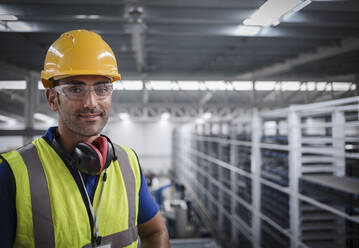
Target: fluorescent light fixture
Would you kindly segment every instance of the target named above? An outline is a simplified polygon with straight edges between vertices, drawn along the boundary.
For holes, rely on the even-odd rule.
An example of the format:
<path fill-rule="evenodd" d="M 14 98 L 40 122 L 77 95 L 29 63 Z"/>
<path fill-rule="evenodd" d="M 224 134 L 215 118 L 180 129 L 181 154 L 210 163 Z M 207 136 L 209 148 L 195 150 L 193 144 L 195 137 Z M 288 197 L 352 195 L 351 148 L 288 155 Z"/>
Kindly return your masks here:
<path fill-rule="evenodd" d="M 345 145 L 345 150 L 350 150 L 354 149 L 354 145 L 350 144 L 346 144 L 348 145 Z"/>
<path fill-rule="evenodd" d="M 13 21 L 11 22 L 7 22 L 7 26 L 11 29 L 9 30 L 15 31 L 19 31 L 19 32 L 23 31 L 28 32 L 26 31 L 31 31 L 31 27 L 26 23 L 22 21 Z"/>
<path fill-rule="evenodd" d="M 347 91 L 351 89 L 351 86 L 352 84 L 348 82 L 333 82 L 332 84 L 334 92 L 335 91 Z"/>
<path fill-rule="evenodd" d="M 38 120 L 46 123 L 50 125 L 56 124 L 58 122 L 55 119 L 47 115 L 40 113 L 35 113 L 34 116 L 34 118 Z"/>
<path fill-rule="evenodd" d="M 203 120 L 205 119 L 200 118 L 196 119 L 195 123 L 198 124 L 202 124 L 206 121 Z"/>
<path fill-rule="evenodd" d="M 175 86 L 174 86 L 172 81 L 150 81 L 146 83 L 146 87 L 150 90 L 174 90 Z"/>
<path fill-rule="evenodd" d="M 256 81 L 255 85 L 255 89 L 258 91 L 270 91 L 275 90 L 276 84 L 276 82 L 274 81 Z"/>
<path fill-rule="evenodd" d="M 125 112 L 123 112 L 119 114 L 120 119 L 122 119 L 124 121 L 128 121 L 130 118 L 129 114 Z"/>
<path fill-rule="evenodd" d="M 316 89 L 316 83 L 314 82 L 307 82 L 306 85 L 306 90 L 309 91 L 315 91 Z"/>
<path fill-rule="evenodd" d="M 300 84 L 302 84 L 298 81 L 284 81 L 282 82 L 281 83 L 281 90 L 286 91 L 298 91 L 300 88 Z"/>
<path fill-rule="evenodd" d="M 236 31 L 236 34 L 244 36 L 253 36 L 257 35 L 260 31 L 262 27 L 258 26 L 253 26 L 239 25 Z"/>
<path fill-rule="evenodd" d="M 0 14 L 0 21 L 17 21 L 18 19 L 15 15 L 5 14 Z"/>
<path fill-rule="evenodd" d="M 317 90 L 320 91 L 329 91 L 331 90 L 330 85 L 326 82 L 317 82 L 316 85 Z"/>
<path fill-rule="evenodd" d="M 114 90 L 142 90 L 143 88 L 143 82 L 141 81 L 132 80 L 128 81 L 123 80 L 116 82 L 114 84 Z"/>
<path fill-rule="evenodd" d="M 287 14 L 291 14 L 303 8 L 308 5 L 312 1 L 292 0 L 268 0 L 248 19 L 244 20 L 243 24 L 247 25 L 256 26 L 263 26 L 278 25 L 279 21 Z"/>
<path fill-rule="evenodd" d="M 204 83 L 207 89 L 210 90 L 226 90 L 227 88 L 227 86 L 225 82 L 223 81 L 205 81 Z"/>
<path fill-rule="evenodd" d="M 208 112 L 205 112 L 202 116 L 203 119 L 206 120 L 210 119 L 212 117 L 212 113 Z"/>
<path fill-rule="evenodd" d="M 98 19 L 101 17 L 98 15 L 75 15 L 75 18 L 80 19 Z"/>
<path fill-rule="evenodd" d="M 17 121 L 16 119 L 11 117 L 5 116 L 0 114 L 0 121 L 6 122 L 7 124 L 11 125 L 16 123 Z"/>
<path fill-rule="evenodd" d="M 311 0 L 302 0 L 299 4 L 284 15 L 282 16 L 281 20 L 285 20 L 284 21 L 290 18 L 294 13 L 298 12 L 302 9 L 308 5 L 313 1 Z"/>
<path fill-rule="evenodd" d="M 180 90 L 199 90 L 201 89 L 200 84 L 198 81 L 179 81 L 177 82 Z"/>
<path fill-rule="evenodd" d="M 249 91 L 253 90 L 253 82 L 251 81 L 234 81 L 233 80 L 232 85 L 234 89 L 234 90 L 243 91 Z"/>
<path fill-rule="evenodd" d="M 143 82 L 141 81 L 122 81 L 123 86 L 125 90 L 142 90 L 143 88 Z"/>
<path fill-rule="evenodd" d="M 164 113 L 162 113 L 161 118 L 161 120 L 168 120 L 170 117 L 171 116 L 170 113 L 166 112 Z"/>
<path fill-rule="evenodd" d="M 26 89 L 26 81 L 0 81 L 0 89 L 22 89 L 20 90 Z"/>

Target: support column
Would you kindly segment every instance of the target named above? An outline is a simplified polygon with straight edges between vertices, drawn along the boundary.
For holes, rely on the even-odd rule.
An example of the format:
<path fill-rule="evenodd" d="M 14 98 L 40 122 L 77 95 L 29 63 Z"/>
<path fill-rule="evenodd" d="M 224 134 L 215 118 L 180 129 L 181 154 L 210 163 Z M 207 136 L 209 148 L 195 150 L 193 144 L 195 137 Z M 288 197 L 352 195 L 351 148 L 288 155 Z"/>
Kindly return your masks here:
<path fill-rule="evenodd" d="M 289 223 L 290 227 L 290 231 L 292 235 L 290 242 L 290 248 L 297 248 L 300 240 L 300 225 L 299 204 L 299 200 L 297 195 L 299 192 L 299 179 L 301 175 L 301 137 L 300 118 L 292 105 L 289 109 L 288 122 L 289 132 L 288 136 L 289 146 L 289 163 L 288 167 L 289 173 L 289 188 L 290 192 L 289 197 L 290 198 L 289 207 L 290 221 Z"/>
<path fill-rule="evenodd" d="M 235 225 L 236 207 L 237 202 L 236 202 L 235 198 L 232 198 L 231 204 L 232 222 L 231 230 L 232 234 L 232 243 L 234 244 L 238 244 L 237 226 Z M 238 157 L 237 154 L 237 146 L 233 144 L 230 144 L 230 164 L 235 167 L 237 166 Z M 231 191 L 233 192 L 237 192 L 237 184 L 236 175 L 237 173 L 232 170 L 231 169 L 230 175 L 231 187 Z M 236 135 L 238 130 L 237 127 L 237 123 L 233 122 L 230 127 L 230 139 L 232 140 L 236 140 Z"/>
<path fill-rule="evenodd" d="M 261 203 L 260 198 L 261 200 L 261 186 L 260 182 L 261 164 L 260 144 L 260 140 L 262 133 L 262 125 L 260 116 L 257 109 L 254 109 L 252 119 L 252 139 L 251 162 L 251 172 L 253 176 L 252 183 L 252 205 L 253 209 L 252 214 L 252 225 L 253 247 L 260 247 L 261 237 L 261 221 L 260 217 Z"/>
<path fill-rule="evenodd" d="M 344 113 L 339 111 L 335 111 L 332 115 L 332 135 L 333 141 L 332 143 L 335 150 L 334 160 L 333 163 L 334 175 L 339 176 L 345 176 L 345 132 L 345 120 Z"/>
<path fill-rule="evenodd" d="M 38 81 L 39 79 L 37 74 L 36 73 L 32 73 L 30 72 L 26 79 L 25 103 L 24 106 L 24 115 L 25 129 L 34 129 L 34 115 L 36 107 L 36 105 L 38 101 Z M 24 136 L 23 137 L 23 143 L 26 144 L 32 142 L 34 136 L 30 135 L 26 135 Z"/>

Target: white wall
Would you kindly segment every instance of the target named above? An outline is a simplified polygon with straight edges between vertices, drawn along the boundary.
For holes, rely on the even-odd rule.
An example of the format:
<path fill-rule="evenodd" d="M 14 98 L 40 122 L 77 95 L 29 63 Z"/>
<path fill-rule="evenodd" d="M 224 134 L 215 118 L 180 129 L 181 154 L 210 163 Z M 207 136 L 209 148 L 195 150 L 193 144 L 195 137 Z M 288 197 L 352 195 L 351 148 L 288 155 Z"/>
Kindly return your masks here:
<path fill-rule="evenodd" d="M 152 171 L 157 174 L 166 174 L 171 166 L 172 131 L 175 125 L 166 121 L 161 121 L 148 123 L 127 121 L 128 122 L 120 121 L 110 122 L 105 128 L 103 133 L 109 136 L 110 139 L 115 143 L 125 145 L 135 150 L 138 155 L 142 169 L 146 172 Z M 0 152 L 8 151 L 19 147 L 23 145 L 23 138 L 20 136 L 2 136 L 0 139 Z"/>
<path fill-rule="evenodd" d="M 0 139 L 0 152 L 6 152 L 17 148 L 23 145 L 23 140 L 22 136 L 1 136 Z"/>
<path fill-rule="evenodd" d="M 162 121 L 147 123 L 143 123 L 128 121 L 111 121 L 106 127 L 104 131 L 111 139 L 114 143 L 125 145 L 135 150 L 138 155 L 142 169 L 146 172 L 151 171 L 157 173 L 167 173 L 171 166 L 171 137 L 174 124 L 166 121 Z"/>

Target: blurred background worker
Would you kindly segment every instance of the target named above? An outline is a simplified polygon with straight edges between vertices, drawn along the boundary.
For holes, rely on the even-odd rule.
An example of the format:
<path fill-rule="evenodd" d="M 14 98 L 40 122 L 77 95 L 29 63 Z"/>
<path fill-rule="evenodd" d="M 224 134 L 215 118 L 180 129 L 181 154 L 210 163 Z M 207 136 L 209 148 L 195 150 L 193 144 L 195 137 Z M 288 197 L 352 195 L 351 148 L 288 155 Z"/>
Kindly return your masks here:
<path fill-rule="evenodd" d="M 1 230 L 9 230 L 1 233 L 1 247 L 137 247 L 140 239 L 141 247 L 169 247 L 168 233 L 157 205 L 149 192 L 136 154 L 132 149 L 112 143 L 110 139 L 100 133 L 108 121 L 111 105 L 111 97 L 113 89 L 113 82 L 120 79 L 116 60 L 112 50 L 98 34 L 84 30 L 75 30 L 64 33 L 52 44 L 47 53 L 41 79 L 46 91 L 46 98 L 51 110 L 57 112 L 58 127 L 52 127 L 40 138 L 18 149 L 2 154 L 0 168 L 1 205 L 0 210 Z"/>

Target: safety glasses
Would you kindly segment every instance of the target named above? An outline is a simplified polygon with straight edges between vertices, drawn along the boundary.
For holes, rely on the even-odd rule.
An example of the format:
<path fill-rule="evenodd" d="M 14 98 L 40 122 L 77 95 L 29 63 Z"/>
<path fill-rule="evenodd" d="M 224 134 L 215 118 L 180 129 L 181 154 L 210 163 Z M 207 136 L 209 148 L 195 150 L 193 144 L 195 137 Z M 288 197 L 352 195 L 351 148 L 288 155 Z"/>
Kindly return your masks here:
<path fill-rule="evenodd" d="M 54 88 L 56 92 L 67 97 L 68 99 L 73 100 L 83 100 L 88 95 L 90 91 L 94 93 L 96 99 L 100 100 L 104 99 L 108 97 L 112 94 L 113 90 L 113 84 L 111 83 L 102 83 L 100 84 L 92 85 L 92 86 L 81 84 L 68 84 L 55 86 Z"/>

